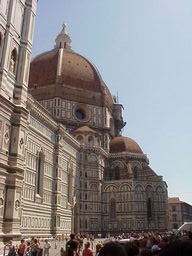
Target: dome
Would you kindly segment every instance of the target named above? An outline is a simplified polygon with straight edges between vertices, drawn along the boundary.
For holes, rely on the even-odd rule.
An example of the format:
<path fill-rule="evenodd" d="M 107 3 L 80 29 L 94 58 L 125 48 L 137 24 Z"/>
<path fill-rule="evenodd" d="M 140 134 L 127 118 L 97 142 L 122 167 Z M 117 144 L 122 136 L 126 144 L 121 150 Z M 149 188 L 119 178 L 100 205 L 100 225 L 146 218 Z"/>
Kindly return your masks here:
<path fill-rule="evenodd" d="M 36 88 L 45 86 L 53 84 L 65 84 L 65 85 L 83 89 L 92 91 L 97 92 L 102 92 L 102 81 L 100 76 L 96 68 L 84 57 L 78 54 L 71 50 L 64 49 L 61 55 L 59 49 L 56 48 L 51 51 L 47 52 L 36 57 L 31 63 L 29 81 L 29 88 L 37 87 Z M 59 71 L 58 63 L 59 61 L 61 65 Z M 60 73 L 58 76 L 58 71 Z"/>
<path fill-rule="evenodd" d="M 56 43 L 55 48 L 50 51 L 41 54 L 33 59 L 31 63 L 29 77 L 29 91 L 32 95 L 35 98 L 39 101 L 44 100 L 48 100 L 51 98 L 58 97 L 73 101 L 77 101 L 81 103 L 98 105 L 99 106 L 108 106 L 112 111 L 114 101 L 109 90 L 103 81 L 97 69 L 88 59 L 72 50 L 70 44 L 71 40 L 66 31 L 66 24 L 63 24 L 63 29 L 56 39 Z"/>
<path fill-rule="evenodd" d="M 73 132 L 76 133 L 90 133 L 95 134 L 96 132 L 94 130 L 87 126 L 83 126 L 79 128 L 78 128 Z"/>
<path fill-rule="evenodd" d="M 132 139 L 128 137 L 119 136 L 114 138 L 110 141 L 110 153 L 115 153 L 126 152 L 139 154 L 143 154 L 143 153 L 139 145 Z"/>

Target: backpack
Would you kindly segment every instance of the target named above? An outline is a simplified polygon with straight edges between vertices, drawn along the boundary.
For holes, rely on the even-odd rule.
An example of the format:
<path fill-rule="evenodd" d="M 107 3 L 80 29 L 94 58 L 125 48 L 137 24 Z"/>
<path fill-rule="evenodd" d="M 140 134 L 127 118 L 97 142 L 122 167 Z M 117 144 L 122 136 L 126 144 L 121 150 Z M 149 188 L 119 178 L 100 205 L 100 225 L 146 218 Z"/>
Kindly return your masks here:
<path fill-rule="evenodd" d="M 37 252 L 36 245 L 32 245 L 31 251 L 32 253 L 36 253 Z"/>

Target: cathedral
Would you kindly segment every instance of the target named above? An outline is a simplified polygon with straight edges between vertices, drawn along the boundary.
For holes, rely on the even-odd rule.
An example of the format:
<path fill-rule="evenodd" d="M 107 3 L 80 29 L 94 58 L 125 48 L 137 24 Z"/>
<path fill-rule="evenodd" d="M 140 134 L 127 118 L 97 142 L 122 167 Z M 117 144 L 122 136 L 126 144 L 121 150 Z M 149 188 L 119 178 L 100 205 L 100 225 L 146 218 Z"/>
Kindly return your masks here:
<path fill-rule="evenodd" d="M 80 233 L 104 234 L 109 233 L 113 234 L 151 230 L 167 231 L 167 186 L 163 179 L 149 165 L 149 160 L 140 147 L 133 139 L 123 136 L 121 130 L 126 124 L 123 118 L 123 106 L 113 97 L 94 64 L 88 59 L 72 50 L 70 37 L 66 31 L 65 23 L 53 44 L 53 49 L 36 56 L 31 62 L 31 55 L 37 0 L 0 0 L 0 7 L 0 241 L 34 236 L 43 237 L 49 237 L 73 232 Z"/>

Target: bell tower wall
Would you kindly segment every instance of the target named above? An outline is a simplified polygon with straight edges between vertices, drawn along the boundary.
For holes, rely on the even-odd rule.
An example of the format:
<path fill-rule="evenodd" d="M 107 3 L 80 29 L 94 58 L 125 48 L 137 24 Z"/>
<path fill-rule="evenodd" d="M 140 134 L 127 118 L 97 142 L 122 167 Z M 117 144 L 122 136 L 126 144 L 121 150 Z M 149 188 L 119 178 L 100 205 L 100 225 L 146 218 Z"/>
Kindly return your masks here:
<path fill-rule="evenodd" d="M 21 216 L 22 188 L 24 173 L 25 146 L 27 135 L 28 115 L 28 111 L 26 107 L 28 84 L 28 78 L 30 63 L 34 27 L 36 12 L 37 0 L 1 0 L 0 3 L 0 199 L 1 203 L 0 218 L 0 240 L 7 241 L 11 239 L 19 239 L 21 235 L 20 226 Z"/>

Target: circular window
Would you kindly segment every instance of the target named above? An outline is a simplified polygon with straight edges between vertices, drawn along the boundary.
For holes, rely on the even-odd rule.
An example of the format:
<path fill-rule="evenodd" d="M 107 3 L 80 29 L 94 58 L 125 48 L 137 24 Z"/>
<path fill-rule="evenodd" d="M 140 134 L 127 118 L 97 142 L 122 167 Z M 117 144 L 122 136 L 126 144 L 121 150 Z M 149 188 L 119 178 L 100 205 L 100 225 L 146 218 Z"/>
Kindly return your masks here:
<path fill-rule="evenodd" d="M 80 120 L 84 120 L 86 116 L 85 111 L 81 109 L 77 109 L 75 112 L 76 117 Z"/>

